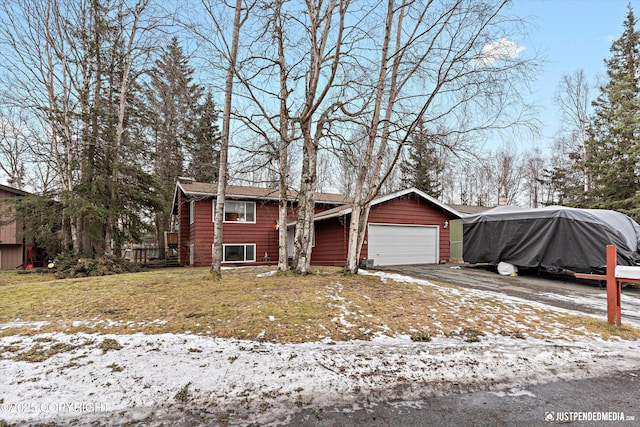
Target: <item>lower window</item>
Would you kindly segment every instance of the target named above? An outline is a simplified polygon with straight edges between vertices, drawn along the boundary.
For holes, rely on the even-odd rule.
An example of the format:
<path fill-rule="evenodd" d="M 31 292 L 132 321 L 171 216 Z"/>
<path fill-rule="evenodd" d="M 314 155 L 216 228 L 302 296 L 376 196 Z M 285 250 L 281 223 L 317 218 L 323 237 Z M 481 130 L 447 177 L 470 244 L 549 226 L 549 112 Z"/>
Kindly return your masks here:
<path fill-rule="evenodd" d="M 232 245 L 223 245 L 223 262 L 254 262 L 257 260 L 255 259 L 256 245 L 254 244 L 237 244 Z"/>

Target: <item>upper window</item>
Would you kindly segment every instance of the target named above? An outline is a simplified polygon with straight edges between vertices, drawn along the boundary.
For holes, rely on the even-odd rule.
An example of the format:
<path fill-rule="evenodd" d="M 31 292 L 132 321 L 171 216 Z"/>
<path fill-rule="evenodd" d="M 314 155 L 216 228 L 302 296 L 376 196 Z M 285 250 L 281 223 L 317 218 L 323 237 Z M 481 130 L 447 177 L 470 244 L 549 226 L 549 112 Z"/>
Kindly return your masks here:
<path fill-rule="evenodd" d="M 194 223 L 195 213 L 195 200 L 191 200 L 189 206 L 189 223 L 192 224 Z"/>
<path fill-rule="evenodd" d="M 235 222 L 256 223 L 256 202 L 225 201 L 224 208 L 224 222 Z M 215 219 L 215 208 L 216 204 L 215 201 L 212 205 L 213 213 L 212 217 Z"/>

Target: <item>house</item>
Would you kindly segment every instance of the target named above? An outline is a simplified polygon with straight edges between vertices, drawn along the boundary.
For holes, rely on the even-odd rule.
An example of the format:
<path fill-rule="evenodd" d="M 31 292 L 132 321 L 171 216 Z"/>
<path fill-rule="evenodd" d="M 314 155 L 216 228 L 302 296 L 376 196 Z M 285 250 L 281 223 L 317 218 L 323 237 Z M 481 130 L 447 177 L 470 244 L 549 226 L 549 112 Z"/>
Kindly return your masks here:
<path fill-rule="evenodd" d="M 384 265 L 447 262 L 450 258 L 450 244 L 449 225 L 452 220 L 461 218 L 461 214 L 417 189 L 412 188 L 376 198 L 373 202 L 367 226 L 367 232 L 360 257 L 367 260 L 369 265 Z M 239 265 L 273 264 L 277 262 L 278 246 L 277 220 L 278 216 L 278 192 L 273 189 L 238 186 L 228 186 L 226 195 L 223 252 L 223 263 Z M 213 216 L 218 185 L 195 182 L 181 177 L 177 183 L 174 195 L 173 210 L 178 228 L 178 244 L 179 260 L 182 265 L 205 266 L 211 264 L 213 237 Z M 315 264 L 332 265 L 345 265 L 351 208 L 347 196 L 336 194 L 316 193 L 315 239 L 311 262 Z M 291 192 L 289 198 L 290 242 L 291 246 L 296 210 L 296 192 Z"/>
<path fill-rule="evenodd" d="M 22 229 L 22 225 L 13 220 L 9 216 L 8 211 L 17 198 L 27 195 L 27 192 L 8 186 L 0 185 L 0 270 L 11 270 L 25 264 L 26 254 L 27 249 L 21 235 Z"/>
<path fill-rule="evenodd" d="M 229 185 L 225 194 L 224 221 L 223 263 L 230 265 L 256 264 L 272 264 L 277 262 L 278 248 L 278 231 L 277 226 L 279 197 L 276 189 Z M 217 184 L 201 183 L 188 178 L 179 178 L 175 189 L 173 201 L 173 213 L 176 219 L 178 234 L 178 257 L 180 265 L 201 266 L 210 265 L 212 260 L 213 230 L 213 222 L 217 192 Z M 317 193 L 315 211 L 319 212 L 346 204 L 349 200 L 343 195 L 337 194 Z M 288 218 L 295 219 L 296 195 L 293 191 L 288 195 L 290 200 Z"/>

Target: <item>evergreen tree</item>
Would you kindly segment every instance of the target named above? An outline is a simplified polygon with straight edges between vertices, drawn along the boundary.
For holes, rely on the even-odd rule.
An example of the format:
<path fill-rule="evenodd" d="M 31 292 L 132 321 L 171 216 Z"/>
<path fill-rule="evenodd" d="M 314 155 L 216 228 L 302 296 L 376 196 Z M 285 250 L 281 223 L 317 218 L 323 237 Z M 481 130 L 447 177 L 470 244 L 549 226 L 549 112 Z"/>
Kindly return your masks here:
<path fill-rule="evenodd" d="M 638 172 L 640 168 L 640 100 L 640 35 L 635 29 L 636 19 L 630 5 L 622 36 L 611 45 L 611 58 L 605 61 L 609 80 L 606 85 L 600 88 L 600 95 L 593 104 L 595 113 L 592 118 L 589 130 L 588 150 L 590 158 L 586 161 L 593 175 L 593 188 L 587 195 L 587 206 L 592 207 L 619 210 L 640 220 L 640 176 Z"/>
<path fill-rule="evenodd" d="M 152 144 L 155 148 L 154 171 L 160 184 L 160 195 L 163 200 L 162 207 L 155 215 L 156 234 L 160 245 L 160 257 L 164 259 L 164 231 L 169 231 L 170 227 L 172 196 L 176 178 L 185 172 L 185 150 L 190 146 L 194 136 L 194 118 L 197 114 L 203 90 L 201 86 L 193 82 L 194 69 L 190 67 L 177 38 L 173 38 L 169 45 L 164 49 L 150 74 L 151 78 L 147 94 L 147 101 L 149 110 L 149 121 Z"/>
<path fill-rule="evenodd" d="M 401 163 L 402 182 L 403 186 L 408 187 L 412 186 L 435 198 L 440 198 L 442 194 L 442 187 L 441 178 L 445 165 L 437 149 L 442 145 L 438 136 L 429 133 L 425 128 L 423 123 L 420 123 L 411 138 L 411 145 L 409 151 L 408 158 Z"/>
<path fill-rule="evenodd" d="M 213 183 L 217 182 L 219 169 L 220 130 L 217 124 L 218 114 L 211 93 L 207 93 L 203 103 L 198 108 L 195 121 L 192 140 L 187 148 L 189 163 L 187 170 L 189 176 L 200 182 L 204 182 Z"/>

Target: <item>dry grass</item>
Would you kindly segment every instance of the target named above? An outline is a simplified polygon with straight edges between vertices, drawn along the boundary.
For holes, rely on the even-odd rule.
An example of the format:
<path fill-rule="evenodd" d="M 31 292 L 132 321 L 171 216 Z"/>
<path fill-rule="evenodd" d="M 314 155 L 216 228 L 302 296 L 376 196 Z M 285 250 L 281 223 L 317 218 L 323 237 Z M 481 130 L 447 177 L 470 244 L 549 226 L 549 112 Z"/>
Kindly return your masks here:
<path fill-rule="evenodd" d="M 0 331 L 1 335 L 28 334 L 55 331 L 113 333 L 193 333 L 222 337 L 296 343 L 330 338 L 335 341 L 370 338 L 377 333 L 392 335 L 404 334 L 419 337 L 458 336 L 470 342 L 481 340 L 484 334 L 499 334 L 515 338 L 574 339 L 579 336 L 599 335 L 606 339 L 615 336 L 625 339 L 640 339 L 640 330 L 631 327 L 611 328 L 603 321 L 534 308 L 527 305 L 501 302 L 490 298 L 477 297 L 451 286 L 427 286 L 392 282 L 384 283 L 373 276 L 343 276 L 338 269 L 326 268 L 304 277 L 281 273 L 265 277 L 256 277 L 266 268 L 245 268 L 225 271 L 221 282 L 212 280 L 206 268 L 180 268 L 93 278 L 55 280 L 50 275 L 20 275 L 14 272 L 0 273 L 0 321 L 6 328 Z M 39 329 L 28 325 L 7 327 L 7 323 L 18 320 L 24 322 L 49 322 Z"/>

